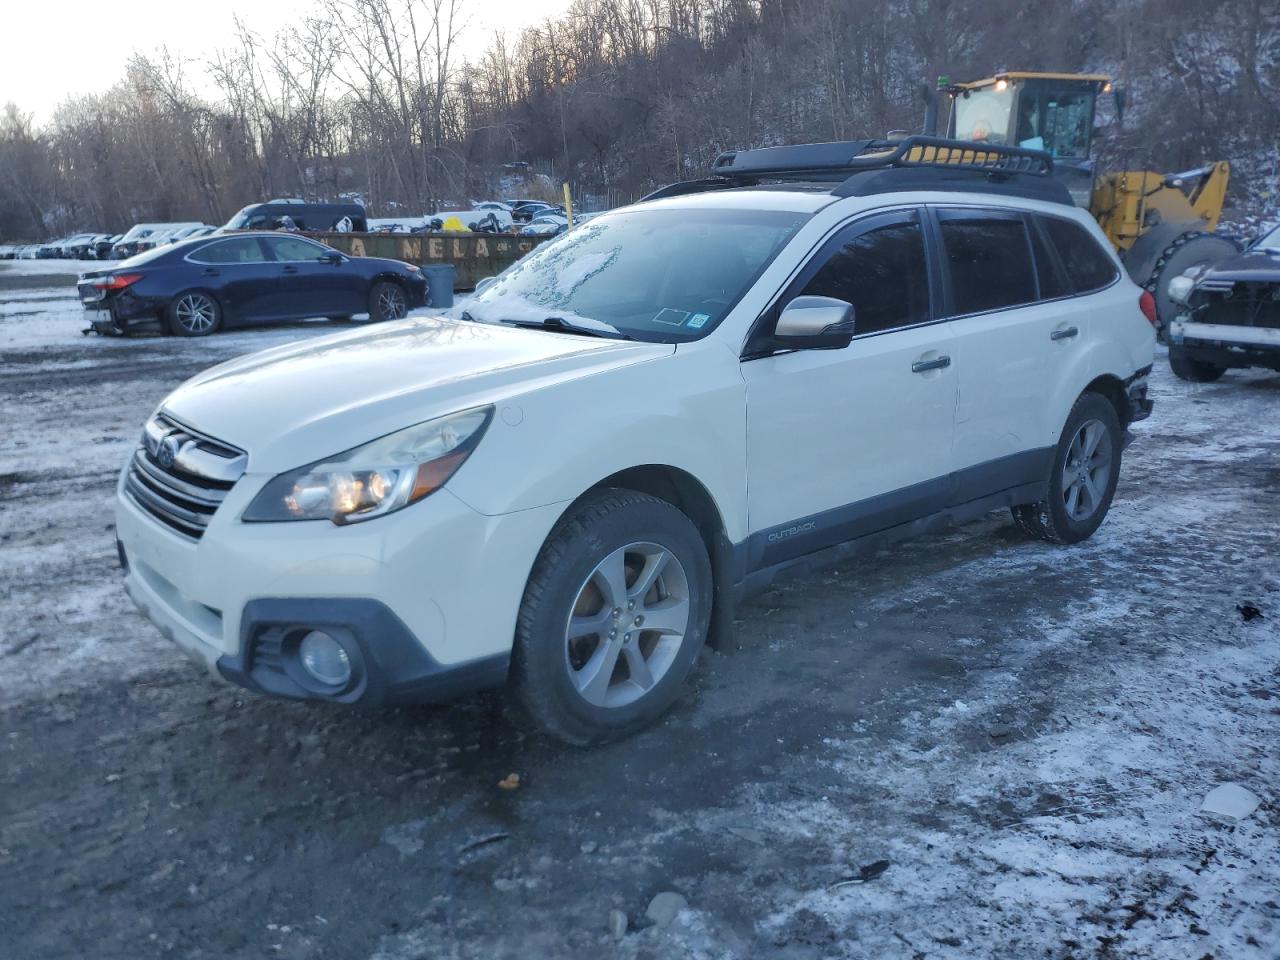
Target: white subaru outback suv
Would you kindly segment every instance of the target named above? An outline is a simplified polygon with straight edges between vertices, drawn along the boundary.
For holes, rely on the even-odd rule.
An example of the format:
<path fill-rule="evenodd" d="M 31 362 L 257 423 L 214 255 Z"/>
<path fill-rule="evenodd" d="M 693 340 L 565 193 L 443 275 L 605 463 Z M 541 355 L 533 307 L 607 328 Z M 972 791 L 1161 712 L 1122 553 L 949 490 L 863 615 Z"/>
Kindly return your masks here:
<path fill-rule="evenodd" d="M 726 153 L 709 179 L 674 185 L 539 247 L 449 316 L 417 317 L 268 350 L 209 369 L 168 395 L 150 419 L 118 485 L 117 529 L 127 591 L 164 634 L 227 680 L 267 695 L 375 704 L 436 699 L 508 683 L 541 728 L 576 744 L 623 735 L 654 719 L 675 700 L 703 644 L 730 628 L 734 599 L 784 570 L 1008 507 L 1024 532 L 1062 544 L 1084 540 L 1101 525 L 1115 491 L 1128 426 L 1150 412 L 1145 382 L 1154 354 L 1154 304 L 1127 277 L 1091 218 L 1074 208 L 1043 153 L 984 146 L 940 162 L 941 146 L 915 137 L 894 149 L 870 141 Z"/>

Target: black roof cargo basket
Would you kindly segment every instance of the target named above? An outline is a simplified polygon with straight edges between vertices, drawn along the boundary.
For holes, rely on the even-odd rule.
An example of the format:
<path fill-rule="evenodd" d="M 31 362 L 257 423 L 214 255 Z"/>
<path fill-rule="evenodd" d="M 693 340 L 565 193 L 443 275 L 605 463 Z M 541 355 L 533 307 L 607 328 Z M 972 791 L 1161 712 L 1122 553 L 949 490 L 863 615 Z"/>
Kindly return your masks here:
<path fill-rule="evenodd" d="M 1053 159 L 1047 152 L 996 144 L 980 143 L 913 135 L 900 141 L 863 140 L 776 147 L 723 153 L 714 161 L 712 178 L 672 184 L 646 196 L 644 200 L 772 182 L 831 183 L 830 193 L 842 197 L 919 190 L 997 193 L 1072 205 L 1072 200 L 1065 186 L 1053 177 Z"/>

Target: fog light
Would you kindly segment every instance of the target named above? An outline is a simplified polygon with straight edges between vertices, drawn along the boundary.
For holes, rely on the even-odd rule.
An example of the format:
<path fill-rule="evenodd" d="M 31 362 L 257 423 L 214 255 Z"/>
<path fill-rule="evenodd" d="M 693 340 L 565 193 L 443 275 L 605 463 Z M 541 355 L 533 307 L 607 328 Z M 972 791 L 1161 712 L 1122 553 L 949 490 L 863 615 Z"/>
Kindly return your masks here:
<path fill-rule="evenodd" d="M 351 667 L 348 654 L 339 642 L 323 631 L 311 631 L 303 638 L 299 647 L 299 657 L 304 668 L 312 677 L 321 683 L 331 686 L 341 686 L 348 682 L 351 676 Z"/>

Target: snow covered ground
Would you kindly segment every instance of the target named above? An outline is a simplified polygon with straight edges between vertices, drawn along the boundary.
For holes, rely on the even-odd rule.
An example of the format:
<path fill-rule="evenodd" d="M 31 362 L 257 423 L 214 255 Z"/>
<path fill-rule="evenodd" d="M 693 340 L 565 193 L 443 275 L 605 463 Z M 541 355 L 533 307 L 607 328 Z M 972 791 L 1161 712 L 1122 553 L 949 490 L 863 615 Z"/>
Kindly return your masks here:
<path fill-rule="evenodd" d="M 1154 417 L 1136 428 L 1111 516 L 1091 542 L 1069 549 L 1024 541 L 1004 514 L 771 589 L 742 608 L 737 650 L 705 656 L 692 692 L 662 725 L 622 744 L 578 752 L 529 736 L 499 697 L 416 710 L 350 711 L 257 699 L 204 677 L 137 615 L 118 585 L 110 512 L 113 481 L 148 413 L 170 388 L 214 361 L 336 327 L 312 322 L 197 340 L 82 338 L 83 314 L 58 260 L 0 265 L 0 740 L 0 956 L 18 959 L 72 956 L 798 958 L 1280 958 L 1280 375 L 1247 371 L 1204 386 L 1177 382 L 1157 360 Z M 1244 784 L 1264 805 L 1236 826 L 1198 815 L 1203 795 L 1223 781 Z M 659 890 L 680 891 L 690 904 L 668 927 L 649 923 L 644 907 Z M 615 941 L 605 929 L 611 907 L 628 916 L 630 932 Z M 496 789 L 508 772 L 521 773 L 518 791 Z M 1240 605 L 1263 612 L 1246 623 Z"/>

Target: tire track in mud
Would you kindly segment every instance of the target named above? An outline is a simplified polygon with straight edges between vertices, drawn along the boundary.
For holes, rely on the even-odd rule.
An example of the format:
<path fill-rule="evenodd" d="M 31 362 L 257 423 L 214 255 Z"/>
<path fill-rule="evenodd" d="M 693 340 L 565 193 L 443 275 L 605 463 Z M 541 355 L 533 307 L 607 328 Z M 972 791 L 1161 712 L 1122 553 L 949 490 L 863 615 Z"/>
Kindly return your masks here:
<path fill-rule="evenodd" d="M 65 397 L 69 392 L 103 385 L 139 381 L 155 382 L 162 379 L 176 384 L 227 358 L 203 356 L 194 357 L 175 351 L 151 352 L 138 356 L 95 362 L 93 357 L 79 351 L 0 352 L 0 396 L 19 396 L 42 393 L 54 393 Z"/>

